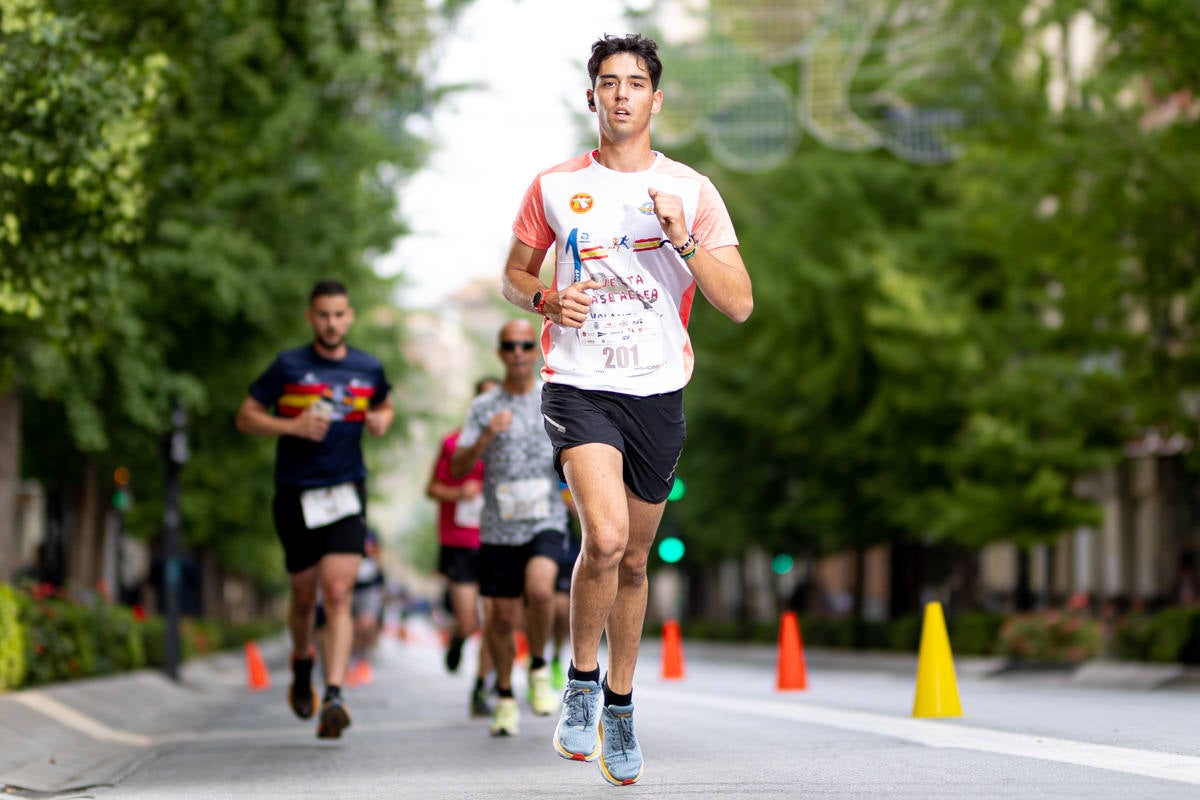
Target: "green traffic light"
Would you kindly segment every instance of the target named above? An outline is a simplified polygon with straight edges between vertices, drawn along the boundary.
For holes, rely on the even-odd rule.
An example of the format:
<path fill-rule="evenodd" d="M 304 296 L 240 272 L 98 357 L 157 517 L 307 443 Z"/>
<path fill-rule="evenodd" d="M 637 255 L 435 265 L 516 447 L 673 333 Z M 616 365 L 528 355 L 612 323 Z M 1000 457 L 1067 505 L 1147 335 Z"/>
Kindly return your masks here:
<path fill-rule="evenodd" d="M 680 478 L 676 476 L 673 484 L 667 499 L 669 501 L 677 501 L 685 496 L 686 488 L 684 483 Z"/>
<path fill-rule="evenodd" d="M 794 566 L 794 559 L 791 555 L 785 554 L 779 554 L 772 559 L 771 566 L 773 572 L 778 575 L 785 575 L 791 572 Z"/>
<path fill-rule="evenodd" d="M 130 503 L 130 495 L 128 491 L 122 488 L 119 488 L 114 491 L 112 498 L 112 504 L 114 508 L 120 511 L 124 511 L 128 510 Z"/>
<path fill-rule="evenodd" d="M 685 545 L 678 537 L 670 536 L 661 540 L 658 546 L 658 554 L 664 563 L 675 563 L 681 560 L 685 551 Z"/>

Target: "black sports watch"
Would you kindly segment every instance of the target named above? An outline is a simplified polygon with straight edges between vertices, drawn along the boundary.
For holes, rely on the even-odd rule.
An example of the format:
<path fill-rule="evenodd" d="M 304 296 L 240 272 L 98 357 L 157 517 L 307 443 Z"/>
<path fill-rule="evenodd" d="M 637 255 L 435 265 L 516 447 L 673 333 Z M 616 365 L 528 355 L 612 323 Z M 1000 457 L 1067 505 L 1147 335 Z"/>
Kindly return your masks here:
<path fill-rule="evenodd" d="M 532 310 L 540 312 L 541 310 L 541 304 L 543 296 L 543 291 L 539 290 L 533 294 L 531 301 Z"/>

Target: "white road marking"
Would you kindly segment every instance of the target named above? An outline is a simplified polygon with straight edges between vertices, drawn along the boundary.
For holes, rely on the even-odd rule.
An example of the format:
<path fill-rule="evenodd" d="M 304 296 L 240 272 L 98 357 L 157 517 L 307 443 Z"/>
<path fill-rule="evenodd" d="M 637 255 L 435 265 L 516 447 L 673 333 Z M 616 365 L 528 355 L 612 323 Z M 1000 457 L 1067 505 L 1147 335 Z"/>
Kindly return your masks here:
<path fill-rule="evenodd" d="M 1192 784 L 1200 785 L 1200 757 L 1156 751 L 1090 743 L 1029 734 L 1021 734 L 916 718 L 904 718 L 818 705 L 785 703 L 736 698 L 689 691 L 686 695 L 686 703 L 721 711 L 754 715 L 901 739 L 932 747 L 963 749 L 1044 760 Z M 653 687 L 638 687 L 638 695 L 659 695 L 665 699 L 671 692 Z"/>
<path fill-rule="evenodd" d="M 118 743 L 138 747 L 147 747 L 157 743 L 157 738 L 112 728 L 88 716 L 37 690 L 28 690 L 13 695 L 11 699 L 21 703 L 64 725 L 99 741 Z"/>
<path fill-rule="evenodd" d="M 265 737 L 278 738 L 312 738 L 314 728 L 307 724 L 284 727 L 171 732 L 158 735 L 145 735 L 111 727 L 37 690 L 26 690 L 9 697 L 61 724 L 98 741 L 116 743 L 136 747 L 150 747 L 167 743 L 242 740 L 260 739 Z M 359 723 L 352 726 L 352 730 L 364 732 L 403 732 L 470 726 L 470 721 L 454 722 L 443 720 L 398 720 L 400 721 Z"/>
<path fill-rule="evenodd" d="M 714 710 L 754 715 L 900 739 L 931 747 L 963 749 L 1070 764 L 1191 784 L 1200 785 L 1200 757 L 1001 731 L 927 719 L 905 718 L 826 706 L 736 698 L 693 691 L 685 693 L 689 703 Z M 238 740 L 273 736 L 312 736 L 307 727 L 181 732 L 150 736 L 113 728 L 34 689 L 12 694 L 11 699 L 96 740 L 146 748 L 171 742 Z M 399 732 L 441 728 L 457 725 L 446 720 L 410 720 L 391 722 L 365 723 L 355 726 L 355 730 L 378 732 Z M 664 699 L 680 699 L 680 693 L 656 687 L 638 687 L 639 696 L 658 696 Z"/>

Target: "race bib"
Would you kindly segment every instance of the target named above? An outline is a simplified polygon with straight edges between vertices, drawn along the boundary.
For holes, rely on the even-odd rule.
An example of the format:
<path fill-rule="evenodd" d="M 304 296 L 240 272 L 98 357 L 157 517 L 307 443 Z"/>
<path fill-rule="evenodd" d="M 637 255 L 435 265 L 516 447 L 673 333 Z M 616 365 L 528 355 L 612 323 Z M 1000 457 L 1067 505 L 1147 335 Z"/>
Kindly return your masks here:
<path fill-rule="evenodd" d="M 329 487 L 316 488 L 303 491 L 300 496 L 302 511 L 306 526 L 310 529 L 318 528 L 347 517 L 360 513 L 362 508 L 359 496 L 354 483 L 344 483 Z"/>
<path fill-rule="evenodd" d="M 473 498 L 456 501 L 453 519 L 455 526 L 463 528 L 479 528 L 481 524 L 481 518 L 484 501 L 482 493 Z"/>
<path fill-rule="evenodd" d="M 664 363 L 663 335 L 661 319 L 653 309 L 644 308 L 633 311 L 607 312 L 587 319 L 579 332 L 584 366 L 591 371 L 625 375 L 640 374 L 657 368 Z"/>
<path fill-rule="evenodd" d="M 546 518 L 550 515 L 551 484 L 548 478 L 532 478 L 523 480 L 503 482 L 498 485 L 496 491 L 500 517 L 503 521 L 509 521 Z"/>

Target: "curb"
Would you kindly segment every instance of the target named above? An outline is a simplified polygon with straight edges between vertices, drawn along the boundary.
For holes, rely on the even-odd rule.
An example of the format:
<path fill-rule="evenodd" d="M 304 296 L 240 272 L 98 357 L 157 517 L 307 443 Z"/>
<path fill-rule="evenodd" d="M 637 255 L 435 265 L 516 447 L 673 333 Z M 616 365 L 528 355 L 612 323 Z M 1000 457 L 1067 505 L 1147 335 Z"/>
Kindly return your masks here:
<path fill-rule="evenodd" d="M 245 691 L 245 665 L 241 650 L 218 653 L 183 663 L 178 682 L 155 670 L 145 669 L 121 674 L 48 685 L 0 695 L 0 789 L 7 792 L 56 793 L 116 783 L 146 759 L 201 728 L 217 712 Z M 284 663 L 287 654 L 285 638 L 262 643 L 269 662 Z"/>

